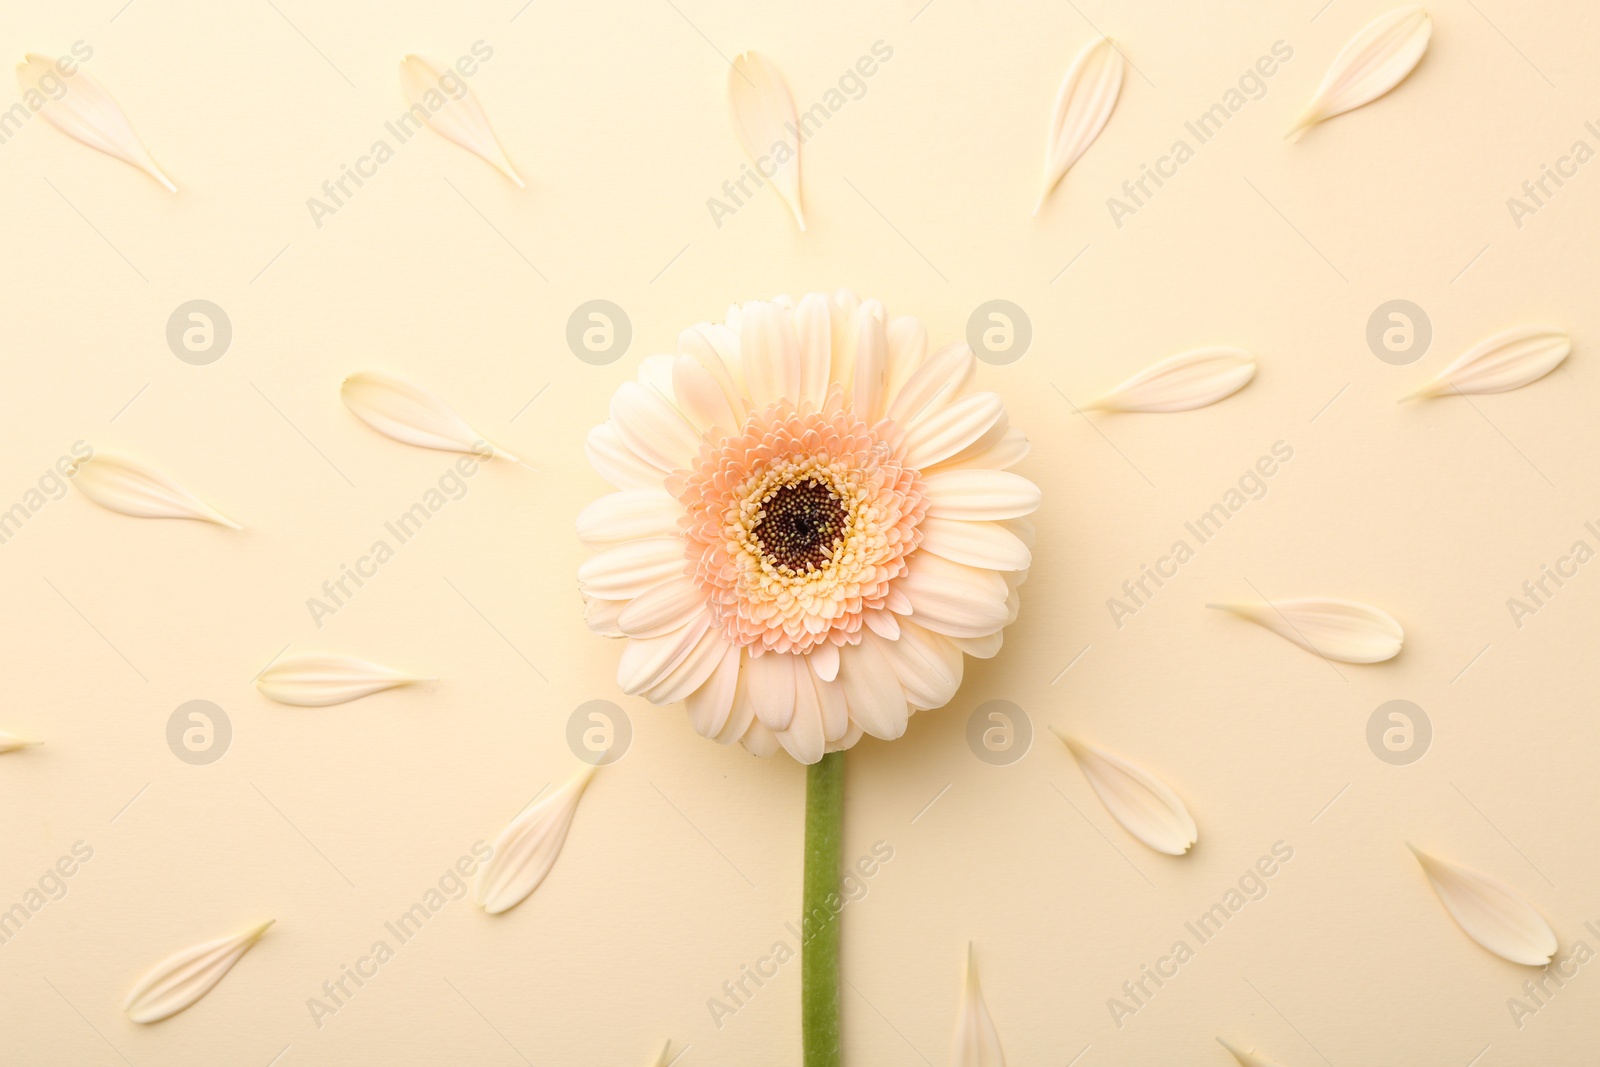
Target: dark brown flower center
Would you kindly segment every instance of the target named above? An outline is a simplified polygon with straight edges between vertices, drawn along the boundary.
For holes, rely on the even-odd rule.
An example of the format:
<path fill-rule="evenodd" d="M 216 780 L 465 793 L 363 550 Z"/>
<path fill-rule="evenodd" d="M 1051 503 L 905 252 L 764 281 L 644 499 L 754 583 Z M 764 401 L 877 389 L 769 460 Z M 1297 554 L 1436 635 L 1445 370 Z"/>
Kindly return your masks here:
<path fill-rule="evenodd" d="M 798 573 L 820 568 L 830 560 L 834 548 L 842 539 L 847 523 L 847 516 L 843 503 L 832 490 L 818 481 L 809 480 L 783 485 L 763 502 L 763 515 L 751 531 L 765 558 L 779 568 L 787 568 Z"/>

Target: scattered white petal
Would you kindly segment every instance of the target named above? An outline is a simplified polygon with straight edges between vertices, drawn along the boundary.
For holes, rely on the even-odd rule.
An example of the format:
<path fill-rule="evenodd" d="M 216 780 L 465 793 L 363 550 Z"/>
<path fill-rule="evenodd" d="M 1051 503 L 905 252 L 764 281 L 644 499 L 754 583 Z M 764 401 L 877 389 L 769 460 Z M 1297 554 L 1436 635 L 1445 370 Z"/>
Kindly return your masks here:
<path fill-rule="evenodd" d="M 1432 27 L 1431 18 L 1421 6 L 1409 5 L 1389 12 L 1372 21 L 1354 36 L 1336 57 L 1310 104 L 1288 136 L 1293 139 L 1315 124 L 1373 101 L 1391 90 L 1407 77 L 1420 61 L 1428 46 Z"/>
<path fill-rule="evenodd" d="M 80 142 L 123 161 L 143 171 L 174 193 L 178 189 L 154 161 L 134 131 L 125 114 L 106 90 L 80 67 L 70 77 L 64 77 L 55 60 L 29 53 L 17 67 L 17 79 L 24 93 L 35 93 L 45 102 L 39 112 L 50 124 Z M 47 77 L 54 77 L 57 88 L 41 87 L 40 82 Z"/>
<path fill-rule="evenodd" d="M 1565 332 L 1545 327 L 1518 327 L 1495 335 L 1481 342 L 1455 360 L 1426 385 L 1405 397 L 1401 401 L 1442 396 L 1457 393 L 1479 394 L 1504 392 L 1525 386 L 1545 376 L 1563 361 L 1571 352 L 1571 339 Z"/>
<path fill-rule="evenodd" d="M 525 184 L 504 153 L 481 105 L 464 80 L 451 74 L 460 90 L 447 98 L 441 86 L 445 75 L 425 59 L 409 54 L 400 62 L 400 83 L 406 102 L 414 108 L 421 107 L 428 116 L 426 123 L 434 132 L 486 160 L 522 189 Z M 443 102 L 437 107 L 428 107 L 430 96 Z"/>
<path fill-rule="evenodd" d="M 783 75 L 773 63 L 754 51 L 740 54 L 733 60 L 728 78 L 728 92 L 735 132 L 752 161 L 767 158 L 776 166 L 773 174 L 762 172 L 789 206 L 801 231 L 805 230 L 800 188 L 800 147 L 796 134 L 799 124 L 792 96 Z"/>
<path fill-rule="evenodd" d="M 137 1023 L 154 1023 L 189 1007 L 211 990 L 228 972 L 246 951 L 255 944 L 275 920 L 267 921 L 237 936 L 222 938 L 195 946 L 166 959 L 141 978 L 129 995 L 125 1009 L 131 1020 Z"/>
<path fill-rule="evenodd" d="M 1442 904 L 1468 936 L 1490 951 L 1512 962 L 1537 967 L 1547 965 L 1559 946 L 1556 936 L 1540 913 L 1518 893 L 1496 879 L 1423 852 L 1408 843 Z"/>
<path fill-rule="evenodd" d="M 518 463 L 517 457 L 495 447 L 467 423 L 437 395 L 425 387 L 389 372 L 370 370 L 351 374 L 342 384 L 341 397 L 349 410 L 376 431 L 404 443 L 426 448 L 473 454 L 485 459 L 497 455 Z"/>
<path fill-rule="evenodd" d="M 1241 1067 L 1278 1067 L 1275 1063 L 1257 1054 L 1253 1050 L 1249 1051 L 1242 1050 L 1234 1046 L 1219 1036 L 1216 1040 L 1232 1055 Z"/>
<path fill-rule="evenodd" d="M 36 746 L 43 743 L 39 741 L 20 737 L 0 730 L 0 753 L 12 752 L 25 747 Z"/>
<path fill-rule="evenodd" d="M 1169 413 L 1190 410 L 1210 405 L 1235 393 L 1251 381 L 1256 371 L 1256 363 L 1249 353 L 1236 348 L 1209 347 L 1175 355 L 1140 372 L 1100 398 L 1084 406 L 1086 410 Z"/>
<path fill-rule="evenodd" d="M 1045 200 L 1071 167 L 1096 139 L 1109 119 L 1119 96 L 1124 72 L 1124 58 L 1110 40 L 1103 37 L 1088 45 L 1074 60 L 1059 89 L 1052 118 L 1045 162 L 1043 185 L 1033 215 L 1038 214 Z"/>
<path fill-rule="evenodd" d="M 192 519 L 214 523 L 237 530 L 241 528 L 237 523 L 211 508 L 162 472 L 130 458 L 103 453 L 97 453 L 89 459 L 77 464 L 73 482 L 91 501 L 111 511 L 136 517 Z"/>
<path fill-rule="evenodd" d="M 951 1059 L 952 1067 L 1004 1067 L 1005 1058 L 998 1034 L 983 997 L 978 978 L 973 946 L 969 943 L 962 994 L 956 1024 Z"/>
<path fill-rule="evenodd" d="M 595 765 L 589 765 L 551 795 L 531 806 L 505 827 L 492 843 L 492 855 L 479 872 L 475 887 L 475 900 L 490 914 L 502 913 L 518 904 L 534 891 L 544 879 L 558 858 L 579 802 L 595 770 Z"/>
<path fill-rule="evenodd" d="M 1330 660 L 1357 664 L 1378 663 L 1394 658 L 1402 648 L 1405 633 L 1399 622 L 1381 609 L 1363 603 L 1333 598 L 1299 598 L 1266 603 L 1210 604 L 1206 606 L 1233 613 L 1267 628 L 1301 647 Z"/>
<path fill-rule="evenodd" d="M 400 672 L 378 664 L 348 656 L 333 654 L 309 654 L 277 660 L 255 680 L 260 693 L 278 703 L 297 706 L 318 707 L 344 703 L 384 690 L 431 679 Z"/>
<path fill-rule="evenodd" d="M 1148 772 L 1116 756 L 1066 736 L 1052 727 L 1076 760 L 1094 790 L 1114 818 L 1135 837 L 1154 850 L 1171 855 L 1184 855 L 1197 839 L 1197 827 L 1181 799 L 1163 782 Z"/>

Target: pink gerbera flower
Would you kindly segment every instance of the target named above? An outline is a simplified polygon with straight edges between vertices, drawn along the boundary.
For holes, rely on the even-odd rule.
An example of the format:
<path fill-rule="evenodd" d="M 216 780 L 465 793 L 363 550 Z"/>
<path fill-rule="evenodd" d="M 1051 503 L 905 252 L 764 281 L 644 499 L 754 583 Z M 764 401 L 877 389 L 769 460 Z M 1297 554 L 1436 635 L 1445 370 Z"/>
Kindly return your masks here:
<path fill-rule="evenodd" d="M 911 712 L 945 705 L 961 683 L 964 655 L 988 658 L 1000 649 L 1002 629 L 1017 616 L 1017 592 L 1031 560 L 1026 522 L 1041 497 L 1033 482 L 1005 470 L 1027 455 L 1027 440 L 1009 424 L 999 396 L 973 389 L 975 358 L 964 343 L 929 352 L 925 327 L 914 317 L 889 318 L 880 302 L 842 292 L 734 306 L 723 325 L 701 324 L 681 334 L 678 355 L 651 356 L 613 396 L 609 421 L 592 430 L 586 445 L 593 466 L 619 490 L 592 503 L 578 518 L 579 537 L 599 552 L 578 571 L 591 630 L 626 642 L 617 673 L 620 687 L 662 705 L 683 700 L 698 733 L 766 756 L 781 747 L 804 764 L 853 745 L 864 733 L 888 740 L 902 735 Z"/>

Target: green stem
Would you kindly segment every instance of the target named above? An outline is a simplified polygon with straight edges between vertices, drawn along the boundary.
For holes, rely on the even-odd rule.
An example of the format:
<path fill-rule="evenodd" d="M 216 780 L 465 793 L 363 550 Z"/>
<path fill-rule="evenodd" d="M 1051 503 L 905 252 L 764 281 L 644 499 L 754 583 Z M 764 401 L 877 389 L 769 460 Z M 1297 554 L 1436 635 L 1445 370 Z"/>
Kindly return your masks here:
<path fill-rule="evenodd" d="M 808 936 L 802 943 L 802 988 L 801 995 L 803 1058 L 804 1067 L 840 1067 L 840 916 L 828 903 L 828 898 L 838 893 L 842 860 L 843 752 L 833 752 L 807 768 L 807 777 L 802 929 Z"/>

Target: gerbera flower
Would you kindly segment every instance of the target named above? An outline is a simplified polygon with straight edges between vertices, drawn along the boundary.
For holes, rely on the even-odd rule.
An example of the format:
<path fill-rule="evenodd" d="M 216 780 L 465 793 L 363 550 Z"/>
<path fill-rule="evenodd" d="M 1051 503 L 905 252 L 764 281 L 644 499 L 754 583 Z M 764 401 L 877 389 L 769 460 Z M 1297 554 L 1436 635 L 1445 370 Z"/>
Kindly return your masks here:
<path fill-rule="evenodd" d="M 578 572 L 591 630 L 626 642 L 617 673 L 622 690 L 660 704 L 684 702 L 697 733 L 768 756 L 781 747 L 804 764 L 855 744 L 864 733 L 887 740 L 901 736 L 912 712 L 944 706 L 961 684 L 964 656 L 992 657 L 1018 608 L 1017 591 L 1030 563 L 1028 516 L 1041 500 L 1037 486 L 1008 470 L 1029 448 L 995 393 L 974 390 L 975 359 L 964 343 L 930 353 L 924 324 L 912 317 L 889 318 L 881 303 L 842 292 L 732 306 L 724 325 L 698 324 L 680 335 L 677 355 L 654 355 L 612 397 L 609 420 L 591 431 L 585 447 L 596 470 L 619 490 L 592 503 L 578 517 L 579 538 L 599 551 Z"/>

